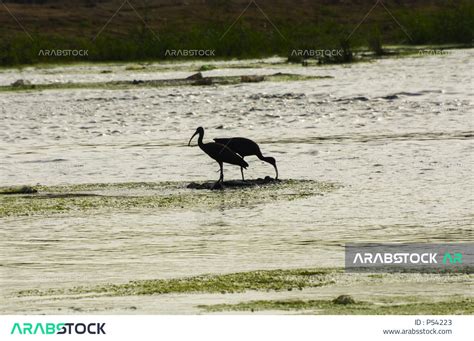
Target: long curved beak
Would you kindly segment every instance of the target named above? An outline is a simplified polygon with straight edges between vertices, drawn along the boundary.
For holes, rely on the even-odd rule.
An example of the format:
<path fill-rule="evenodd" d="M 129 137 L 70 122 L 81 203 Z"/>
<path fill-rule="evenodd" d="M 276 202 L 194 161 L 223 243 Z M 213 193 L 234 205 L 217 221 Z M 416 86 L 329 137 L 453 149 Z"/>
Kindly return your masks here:
<path fill-rule="evenodd" d="M 197 130 L 192 136 L 189 141 L 188 144 L 189 147 L 192 140 L 198 133 Z"/>
<path fill-rule="evenodd" d="M 278 180 L 278 170 L 276 164 L 274 166 L 276 173 L 275 181 L 276 180 Z"/>

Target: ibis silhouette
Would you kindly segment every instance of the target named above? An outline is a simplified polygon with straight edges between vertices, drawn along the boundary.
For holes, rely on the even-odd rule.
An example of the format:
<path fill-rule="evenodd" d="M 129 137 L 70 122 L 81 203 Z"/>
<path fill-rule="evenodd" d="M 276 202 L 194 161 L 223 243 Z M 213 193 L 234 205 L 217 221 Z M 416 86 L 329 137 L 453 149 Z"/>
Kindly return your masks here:
<path fill-rule="evenodd" d="M 276 160 L 272 157 L 266 157 L 262 155 L 260 148 L 257 143 L 249 139 L 241 137 L 235 137 L 231 138 L 217 138 L 213 140 L 218 143 L 226 146 L 239 155 L 243 158 L 247 156 L 255 155 L 261 160 L 271 164 L 275 168 L 276 174 L 275 180 L 278 180 L 278 170 L 276 164 Z M 241 167 L 242 180 L 244 180 L 243 168 Z"/>
<path fill-rule="evenodd" d="M 188 146 L 189 146 L 193 138 L 198 134 L 198 145 L 200 148 L 202 150 L 219 164 L 220 168 L 220 177 L 218 182 L 222 183 L 224 179 L 223 168 L 223 163 L 227 163 L 240 166 L 242 170 L 242 168 L 247 168 L 248 164 L 243 158 L 238 155 L 228 147 L 222 144 L 214 142 L 207 143 L 203 143 L 204 131 L 203 127 L 198 127 L 193 135 L 189 141 Z"/>

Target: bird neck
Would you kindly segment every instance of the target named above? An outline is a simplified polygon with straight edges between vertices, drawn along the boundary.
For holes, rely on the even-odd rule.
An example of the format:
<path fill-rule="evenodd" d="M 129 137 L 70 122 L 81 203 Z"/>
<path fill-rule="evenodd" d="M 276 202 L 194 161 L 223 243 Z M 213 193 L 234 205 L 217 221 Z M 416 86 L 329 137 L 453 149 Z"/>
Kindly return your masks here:
<path fill-rule="evenodd" d="M 268 162 L 266 159 L 267 159 L 267 158 L 263 156 L 260 150 L 258 150 L 258 153 L 257 151 L 256 155 L 259 159 L 263 161 Z"/>
<path fill-rule="evenodd" d="M 203 145 L 203 138 L 204 134 L 202 131 L 202 133 L 200 132 L 198 136 L 198 144 L 201 148 Z"/>
<path fill-rule="evenodd" d="M 268 163 L 273 163 L 270 161 L 270 157 L 263 157 L 263 156 L 259 159 Z"/>

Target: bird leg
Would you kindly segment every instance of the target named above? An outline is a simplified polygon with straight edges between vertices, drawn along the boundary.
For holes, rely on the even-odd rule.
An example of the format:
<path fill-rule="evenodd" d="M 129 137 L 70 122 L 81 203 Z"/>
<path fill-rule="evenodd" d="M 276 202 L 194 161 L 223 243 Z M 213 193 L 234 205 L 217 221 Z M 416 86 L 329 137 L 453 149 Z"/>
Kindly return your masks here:
<path fill-rule="evenodd" d="M 220 169 L 220 176 L 218 181 L 213 185 L 211 189 L 222 189 L 223 187 L 223 164 L 221 163 L 219 163 Z"/>
<path fill-rule="evenodd" d="M 243 168 L 242 166 L 241 169 L 242 180 L 245 181 L 244 177 Z"/>
<path fill-rule="evenodd" d="M 219 182 L 223 183 L 224 178 L 223 169 L 223 163 L 218 164 L 220 165 L 220 175 Z"/>

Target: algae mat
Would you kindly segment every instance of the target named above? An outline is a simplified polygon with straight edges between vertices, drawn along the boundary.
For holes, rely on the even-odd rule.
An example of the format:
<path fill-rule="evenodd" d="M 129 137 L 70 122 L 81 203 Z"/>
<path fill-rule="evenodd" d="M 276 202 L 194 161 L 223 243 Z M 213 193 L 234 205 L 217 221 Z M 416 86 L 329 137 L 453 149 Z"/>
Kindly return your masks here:
<path fill-rule="evenodd" d="M 23 302 L 39 303 L 53 306 L 65 301 L 72 306 L 68 308 L 74 312 L 107 311 L 107 305 L 114 299 L 116 310 L 127 311 L 146 312 L 150 305 L 155 309 L 154 302 L 160 302 L 166 312 L 173 304 L 187 312 L 211 313 L 268 312 L 276 313 L 347 314 L 474 314 L 474 299 L 467 289 L 474 278 L 473 274 L 354 274 L 344 273 L 342 268 L 309 268 L 305 269 L 286 269 L 262 270 L 224 274 L 210 274 L 179 278 L 148 280 L 136 280 L 121 284 L 108 284 L 41 290 L 36 289 L 19 291 L 14 295 Z M 397 285 L 408 283 L 415 286 L 420 283 L 427 294 L 406 293 L 402 295 L 396 293 Z M 458 289 L 434 298 L 428 294 L 440 284 L 449 285 Z M 369 295 L 359 292 L 360 288 L 366 291 L 370 287 L 384 288 L 376 295 Z M 107 303 L 105 307 L 97 308 L 98 301 Z M 183 300 L 187 305 L 182 308 Z M 126 306 L 130 302 L 135 305 Z"/>
<path fill-rule="evenodd" d="M 185 182 L 132 183 L 98 184 L 87 184 L 56 186 L 24 186 L 15 188 L 9 187 L 0 188 L 0 217 L 60 214 L 75 212 L 100 211 L 120 211 L 136 209 L 204 209 L 227 208 L 256 205 L 269 202 L 283 200 L 293 200 L 316 195 L 323 195 L 338 188 L 338 184 L 308 180 L 282 180 L 282 181 L 258 184 L 250 186 L 234 187 L 218 191 L 207 191 L 188 189 Z"/>

